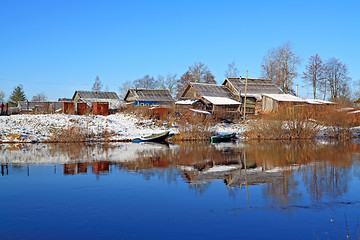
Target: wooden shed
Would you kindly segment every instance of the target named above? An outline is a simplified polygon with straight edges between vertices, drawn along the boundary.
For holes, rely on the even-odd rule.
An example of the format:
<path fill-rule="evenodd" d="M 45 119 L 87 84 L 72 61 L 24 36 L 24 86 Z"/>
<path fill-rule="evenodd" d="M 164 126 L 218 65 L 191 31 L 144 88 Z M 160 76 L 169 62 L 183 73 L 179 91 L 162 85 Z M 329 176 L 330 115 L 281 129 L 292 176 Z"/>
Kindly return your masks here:
<path fill-rule="evenodd" d="M 88 108 L 92 108 L 93 107 L 92 103 L 108 103 L 108 105 L 109 113 L 113 113 L 117 111 L 119 109 L 123 107 L 125 107 L 125 102 L 121 100 L 115 92 L 103 92 L 83 91 L 75 91 L 72 100 L 75 104 L 75 111 L 78 112 L 78 103 L 86 103 L 86 104 Z"/>
<path fill-rule="evenodd" d="M 288 94 L 263 94 L 262 97 L 262 110 L 264 113 L 269 112 L 276 112 L 279 108 L 283 107 L 299 105 L 304 104 L 302 105 L 307 104 L 307 100 Z"/>

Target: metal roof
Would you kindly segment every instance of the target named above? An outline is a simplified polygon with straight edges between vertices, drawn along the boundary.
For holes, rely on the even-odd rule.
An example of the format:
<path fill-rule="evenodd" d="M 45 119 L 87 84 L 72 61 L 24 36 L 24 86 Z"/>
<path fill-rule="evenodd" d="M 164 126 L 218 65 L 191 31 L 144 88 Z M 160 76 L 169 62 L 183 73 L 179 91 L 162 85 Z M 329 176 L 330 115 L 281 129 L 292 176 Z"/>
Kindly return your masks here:
<path fill-rule="evenodd" d="M 264 79 L 252 79 L 248 78 L 247 81 L 247 94 L 251 95 L 260 94 L 258 95 L 265 94 L 283 94 L 283 92 L 277 85 L 272 82 L 272 80 Z M 227 80 L 237 91 L 236 95 L 240 92 L 242 94 L 246 93 L 245 92 L 245 78 L 226 78 L 223 83 L 224 86 Z"/>
<path fill-rule="evenodd" d="M 167 102 L 175 102 L 174 98 L 173 98 L 168 90 L 164 89 L 129 89 L 125 97 L 125 102 L 127 98 L 127 97 L 130 93 L 133 94 L 133 95 L 137 102 L 138 101 L 144 101 Z"/>
<path fill-rule="evenodd" d="M 192 85 L 195 90 L 200 96 L 201 97 L 207 96 L 210 97 L 219 97 L 230 98 L 234 98 L 233 94 L 229 91 L 227 87 L 223 85 L 211 84 L 199 83 L 195 83 L 191 82 L 190 85 Z"/>
<path fill-rule="evenodd" d="M 114 92 L 102 92 L 84 91 L 76 91 L 73 98 L 72 97 L 73 101 L 76 94 L 76 93 L 78 94 L 80 98 L 84 98 L 89 99 L 93 98 L 100 99 L 119 99 L 118 95 Z"/>
<path fill-rule="evenodd" d="M 92 103 L 97 103 L 95 102 L 104 103 L 109 103 L 109 109 L 111 110 L 115 110 L 125 106 L 125 102 L 123 100 L 117 99 L 106 99 L 88 98 L 83 98 L 79 101 L 81 101 L 87 104 L 88 107 L 92 107 Z"/>

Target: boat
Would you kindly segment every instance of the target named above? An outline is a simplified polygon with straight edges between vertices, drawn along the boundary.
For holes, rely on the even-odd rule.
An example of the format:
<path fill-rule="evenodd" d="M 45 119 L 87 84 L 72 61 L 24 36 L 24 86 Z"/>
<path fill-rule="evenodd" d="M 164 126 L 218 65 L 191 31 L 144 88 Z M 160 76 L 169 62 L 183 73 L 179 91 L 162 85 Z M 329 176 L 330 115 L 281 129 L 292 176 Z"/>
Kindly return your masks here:
<path fill-rule="evenodd" d="M 173 135 L 172 133 L 171 135 L 169 131 L 166 131 L 166 132 L 155 134 L 154 134 L 147 136 L 133 139 L 134 144 L 135 143 L 142 142 L 165 142 L 165 140 L 169 137 Z"/>
<path fill-rule="evenodd" d="M 211 138 L 211 143 L 228 142 L 236 139 L 236 137 L 235 133 L 231 133 L 233 134 L 224 134 L 213 136 Z"/>

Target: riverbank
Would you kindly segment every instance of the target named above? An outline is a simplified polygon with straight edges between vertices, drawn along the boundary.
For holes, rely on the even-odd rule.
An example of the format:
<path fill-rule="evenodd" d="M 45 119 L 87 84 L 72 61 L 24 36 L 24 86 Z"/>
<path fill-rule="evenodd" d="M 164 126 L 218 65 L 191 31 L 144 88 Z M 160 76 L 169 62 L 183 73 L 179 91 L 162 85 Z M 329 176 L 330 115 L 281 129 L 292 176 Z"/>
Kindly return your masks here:
<path fill-rule="evenodd" d="M 345 136 L 346 139 L 353 138 L 360 138 L 360 127 L 358 126 L 345 128 L 340 126 L 335 127 L 311 120 L 303 121 L 298 120 L 260 119 L 254 119 L 248 120 L 244 123 L 217 123 L 213 121 L 201 122 L 185 122 L 178 124 L 173 121 L 162 121 L 154 119 L 150 119 L 139 115 L 123 113 L 119 113 L 108 116 L 90 115 L 41 114 L 28 114 L 5 116 L 0 116 L 0 143 L 63 142 L 128 142 L 135 138 L 165 131 L 169 131 L 176 135 L 170 140 L 175 141 L 198 141 L 203 140 L 207 141 L 211 135 L 235 133 L 238 138 L 243 139 L 272 140 L 316 139 L 328 139 Z M 292 133 L 298 134 L 298 137 Z"/>
<path fill-rule="evenodd" d="M 44 114 L 28 114 L 5 116 L 0 116 L 0 143 L 42 142 L 76 142 L 87 141 L 110 142 L 126 142 L 141 136 L 148 135 L 165 131 L 169 131 L 176 134 L 185 129 L 176 125 L 151 119 L 147 119 L 129 114 L 120 113 L 107 116 L 89 115 Z M 243 124 L 217 124 L 207 127 L 205 131 L 218 134 L 236 132 L 240 135 L 245 129 Z"/>

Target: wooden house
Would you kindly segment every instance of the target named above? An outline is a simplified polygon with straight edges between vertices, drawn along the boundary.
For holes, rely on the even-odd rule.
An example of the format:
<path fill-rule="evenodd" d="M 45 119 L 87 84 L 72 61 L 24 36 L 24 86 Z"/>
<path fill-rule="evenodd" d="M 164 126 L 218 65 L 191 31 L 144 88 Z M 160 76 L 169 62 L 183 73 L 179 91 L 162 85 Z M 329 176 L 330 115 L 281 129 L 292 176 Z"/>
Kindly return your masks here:
<path fill-rule="evenodd" d="M 247 78 L 246 99 L 246 113 L 257 113 L 261 111 L 262 107 L 261 105 L 262 101 L 262 94 L 283 94 L 283 91 L 275 84 L 271 80 L 263 79 L 255 79 Z M 226 78 L 222 84 L 222 85 L 227 87 L 230 90 L 237 100 L 244 104 L 245 98 L 245 78 Z"/>
<path fill-rule="evenodd" d="M 75 111 L 77 111 L 77 107 L 78 103 L 86 103 L 86 104 L 89 109 L 93 107 L 93 103 L 108 103 L 108 105 L 109 113 L 113 113 L 117 111 L 119 109 L 125 106 L 125 102 L 121 100 L 115 92 L 104 92 L 82 91 L 76 91 L 73 96 L 72 101 L 74 102 L 75 106 Z"/>
<path fill-rule="evenodd" d="M 126 94 L 124 98 L 124 101 L 129 104 L 132 104 L 136 106 L 165 106 L 174 105 L 175 101 L 168 90 L 164 89 L 140 89 L 134 88 L 136 89 L 129 89 Z"/>
<path fill-rule="evenodd" d="M 192 100 L 200 99 L 206 103 L 210 107 L 207 110 L 211 111 L 212 114 L 228 115 L 232 113 L 234 114 L 238 114 L 241 103 L 235 100 L 235 98 L 231 91 L 227 87 L 223 85 L 210 84 L 200 83 L 196 83 L 190 82 L 186 87 L 180 98 L 181 99 L 194 99 Z"/>

